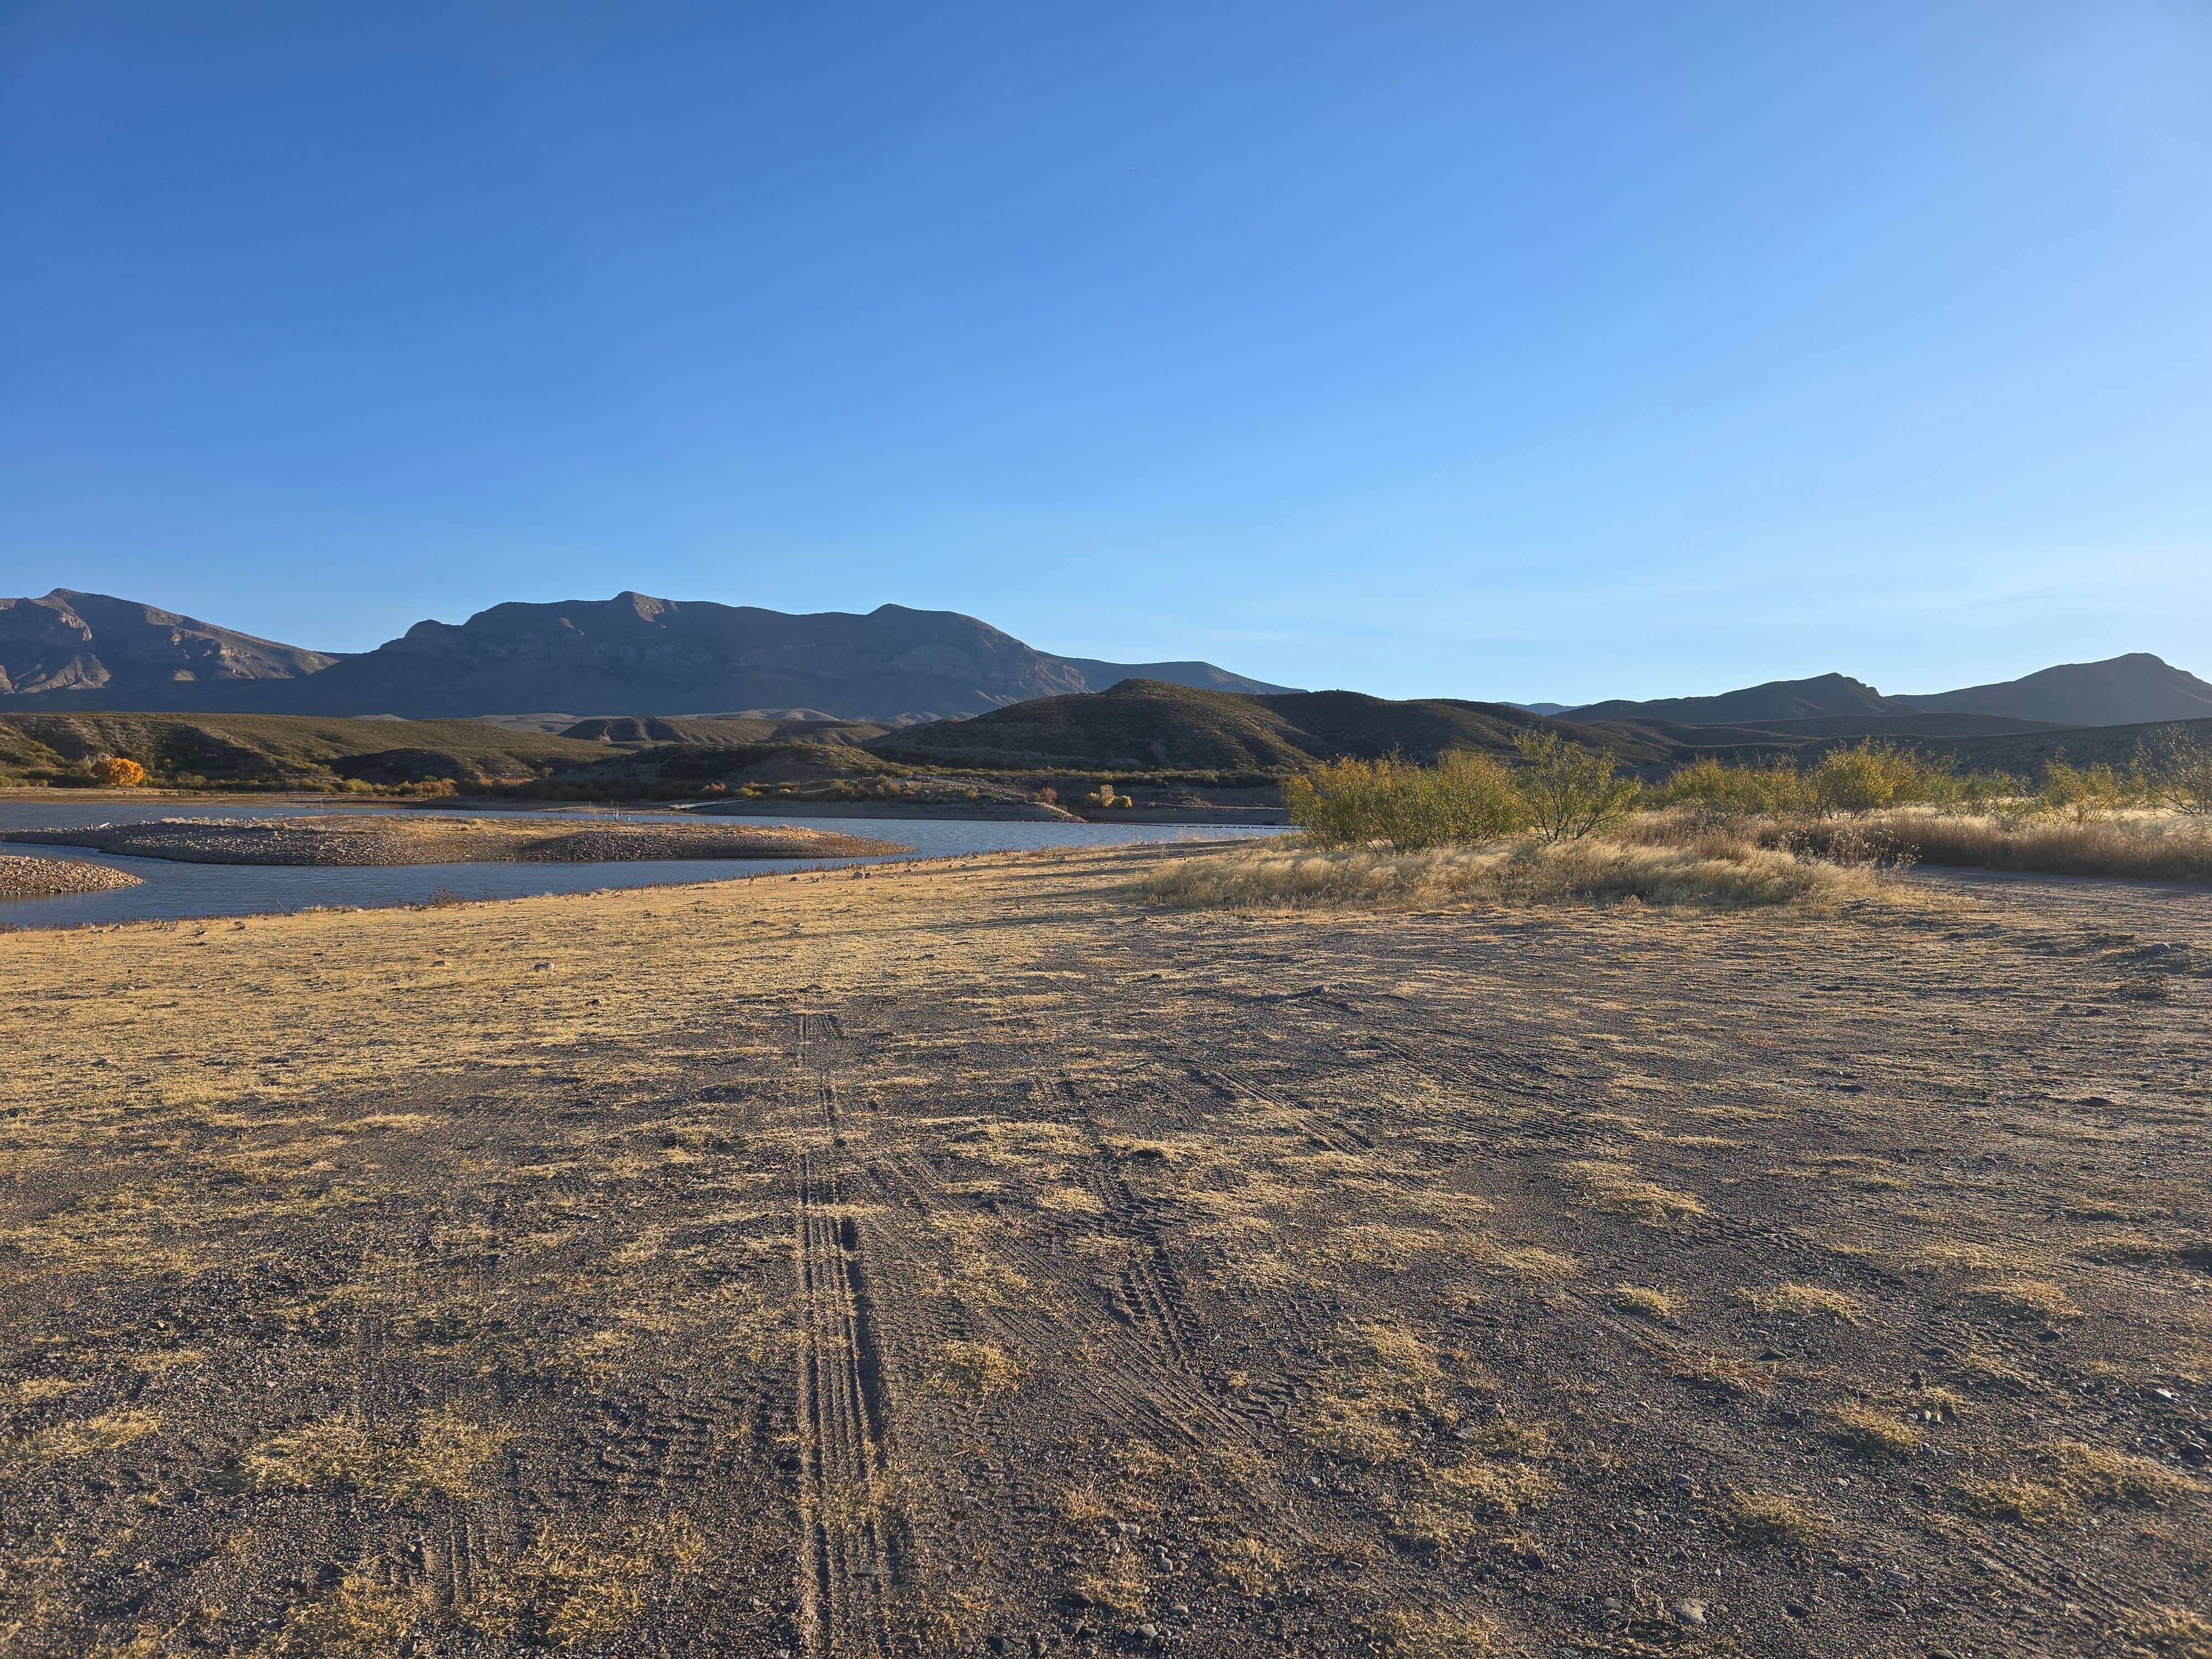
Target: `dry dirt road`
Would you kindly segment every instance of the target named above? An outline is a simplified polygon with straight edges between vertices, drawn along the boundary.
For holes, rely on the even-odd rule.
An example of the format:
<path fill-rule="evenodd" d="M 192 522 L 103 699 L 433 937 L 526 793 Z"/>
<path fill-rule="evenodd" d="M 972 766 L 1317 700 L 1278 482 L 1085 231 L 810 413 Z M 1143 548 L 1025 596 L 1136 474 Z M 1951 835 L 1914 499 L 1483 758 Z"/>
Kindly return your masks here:
<path fill-rule="evenodd" d="M 467 907 L 0 936 L 0 1648 L 14 1655 L 857 1655 L 905 1653 L 2042 1655 L 2211 1653 L 2212 1219 L 2207 1207 L 2212 900 L 2122 902 L 2063 883 L 1908 898 L 1856 919 L 1578 910 L 1257 917 L 1147 912 L 1127 896 L 1156 850 L 995 860 Z"/>

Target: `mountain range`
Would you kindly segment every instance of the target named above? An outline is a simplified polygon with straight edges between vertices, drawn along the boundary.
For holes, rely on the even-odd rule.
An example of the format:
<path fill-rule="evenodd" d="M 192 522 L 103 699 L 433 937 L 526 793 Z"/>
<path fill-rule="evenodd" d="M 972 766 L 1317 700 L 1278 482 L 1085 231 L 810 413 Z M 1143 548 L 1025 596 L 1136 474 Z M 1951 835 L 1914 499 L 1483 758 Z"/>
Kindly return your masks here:
<path fill-rule="evenodd" d="M 2212 684 L 2148 653 L 2134 653 L 2096 662 L 2056 665 L 2011 681 L 1929 694 L 1884 695 L 1868 684 L 1839 673 L 1775 682 L 1712 696 L 1640 701 L 1615 700 L 1567 708 L 1553 704 L 1525 705 L 1536 712 L 1579 722 L 1614 720 L 1663 720 L 1686 725 L 1728 725 L 1838 717 L 1909 717 L 1931 714 L 1974 714 L 2056 725 L 2110 726 L 2212 718 Z"/>
<path fill-rule="evenodd" d="M 455 625 L 426 620 L 373 651 L 348 656 L 283 646 L 137 602 L 58 589 L 41 599 L 0 600 L 0 708 L 49 711 L 126 709 L 430 719 L 565 710 L 580 714 L 672 715 L 761 711 L 892 722 L 969 715 L 1032 698 L 1098 690 L 1133 677 L 1241 694 L 1288 690 L 1201 662 L 1127 664 L 1047 654 L 971 617 L 885 605 L 865 615 L 836 612 L 802 615 L 623 592 L 611 600 L 501 604 Z"/>
<path fill-rule="evenodd" d="M 426 620 L 371 652 L 330 653 L 268 641 L 131 600 L 58 589 L 40 599 L 0 599 L 0 710 L 180 712 L 424 719 L 568 714 L 640 719 L 725 714 L 908 726 L 1108 690 L 1127 680 L 1264 698 L 1292 691 L 1203 662 L 1122 663 L 1046 653 L 972 617 L 886 605 L 867 613 L 793 613 L 623 592 L 606 600 L 500 604 L 456 624 Z M 1926 694 L 1890 694 L 1838 672 L 1706 696 L 1583 704 L 1474 704 L 1430 699 L 1421 708 L 1468 708 L 1594 724 L 1777 729 L 1842 721 L 1854 731 L 1967 735 L 1999 730 L 1976 721 L 2100 727 L 2212 717 L 2212 684 L 2142 652 L 2093 663 L 2056 665 L 2012 681 Z M 1042 727 L 1022 732 L 1018 749 L 1053 743 Z"/>

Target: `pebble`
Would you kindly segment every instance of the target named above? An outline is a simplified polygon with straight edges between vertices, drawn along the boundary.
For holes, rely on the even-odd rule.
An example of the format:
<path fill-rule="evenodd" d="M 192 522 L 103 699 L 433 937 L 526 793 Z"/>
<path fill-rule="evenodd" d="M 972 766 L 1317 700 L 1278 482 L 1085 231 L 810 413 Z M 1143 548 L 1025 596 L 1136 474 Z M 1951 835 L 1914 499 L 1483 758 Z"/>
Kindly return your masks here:
<path fill-rule="evenodd" d="M 1701 1627 L 1706 1623 L 1706 1606 L 1702 1601 L 1686 1600 L 1674 1603 L 1670 1609 L 1671 1615 L 1680 1623 L 1689 1627 Z"/>

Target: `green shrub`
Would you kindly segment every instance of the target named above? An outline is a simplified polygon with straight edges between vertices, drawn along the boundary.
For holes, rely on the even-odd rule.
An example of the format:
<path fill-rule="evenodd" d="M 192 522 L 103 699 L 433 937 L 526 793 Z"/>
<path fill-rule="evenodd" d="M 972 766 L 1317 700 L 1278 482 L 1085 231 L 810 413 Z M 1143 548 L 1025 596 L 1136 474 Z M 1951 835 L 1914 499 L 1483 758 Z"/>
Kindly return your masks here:
<path fill-rule="evenodd" d="M 2172 726 L 2157 732 L 2138 746 L 2133 774 L 2140 793 L 2153 804 L 2193 817 L 2212 815 L 2212 743 L 2183 726 Z"/>
<path fill-rule="evenodd" d="M 1290 817 L 1319 847 L 1341 847 L 1383 842 L 1404 850 L 1486 842 L 1509 833 L 1528 822 L 1528 806 L 1507 768 L 1487 756 L 1455 750 L 1441 756 L 1436 768 L 1423 768 L 1395 757 L 1373 762 L 1341 758 L 1286 781 L 1283 790 Z"/>
<path fill-rule="evenodd" d="M 1655 805 L 1698 806 L 1712 813 L 1733 816 L 1795 816 L 1810 811 L 1814 803 L 1811 789 L 1792 759 L 1782 758 L 1759 766 L 1730 765 L 1708 757 L 1675 772 L 1655 794 Z"/>
<path fill-rule="evenodd" d="M 2078 822 L 2087 822 L 2107 816 L 2130 803 L 2133 795 L 2129 785 L 2108 763 L 2078 769 L 2065 761 L 2062 754 L 2047 762 L 2039 794 L 2045 808 L 2068 815 Z"/>
<path fill-rule="evenodd" d="M 1756 766 L 1732 765 L 1707 757 L 1679 770 L 1655 793 L 1655 805 L 1697 806 L 1715 816 L 1796 817 L 1861 812 L 1906 804 L 1965 807 L 2019 796 L 2024 789 L 2018 781 L 2000 774 L 1961 775 L 1949 760 L 1933 760 L 1871 739 L 1827 752 L 1809 771 L 1801 769 L 1793 757 L 1778 758 Z"/>
<path fill-rule="evenodd" d="M 1528 817 L 1540 840 L 1548 842 L 1577 840 L 1624 822 L 1635 807 L 1642 787 L 1638 780 L 1617 776 L 1617 762 L 1611 756 L 1564 739 L 1557 732 L 1529 729 L 1517 737 L 1515 743 L 1523 764 L 1512 781 L 1528 811 Z"/>
<path fill-rule="evenodd" d="M 1951 775 L 1947 763 L 1930 762 L 1888 744 L 1868 739 L 1851 746 L 1830 751 L 1814 767 L 1808 779 L 1816 810 L 1827 813 L 1863 811 L 1887 805 L 1927 800 L 1942 790 L 1938 780 Z"/>

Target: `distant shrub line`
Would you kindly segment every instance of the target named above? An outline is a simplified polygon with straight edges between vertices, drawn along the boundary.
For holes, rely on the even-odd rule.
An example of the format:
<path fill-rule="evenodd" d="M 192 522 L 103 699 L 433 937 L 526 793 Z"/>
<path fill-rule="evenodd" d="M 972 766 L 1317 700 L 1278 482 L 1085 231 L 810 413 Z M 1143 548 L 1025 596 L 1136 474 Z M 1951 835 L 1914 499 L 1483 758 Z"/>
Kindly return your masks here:
<path fill-rule="evenodd" d="M 1903 867 L 1915 861 L 2013 870 L 2212 882 L 2212 746 L 2179 728 L 2155 734 L 2124 772 L 2109 765 L 2078 767 L 2055 757 L 2035 785 L 2002 774 L 1974 773 L 1874 739 L 1830 750 L 1808 767 L 1787 759 L 1745 765 L 1700 758 L 1650 788 L 1620 775 L 1612 757 L 1541 731 L 1522 733 L 1513 765 L 1487 755 L 1454 751 L 1425 767 L 1399 759 L 1332 761 L 1285 783 L 1288 814 L 1313 848 L 1387 848 L 1404 853 L 1519 839 L 1554 846 L 1601 836 L 1645 847 L 1713 848 L 1716 831 L 1736 844 L 1836 865 Z"/>

